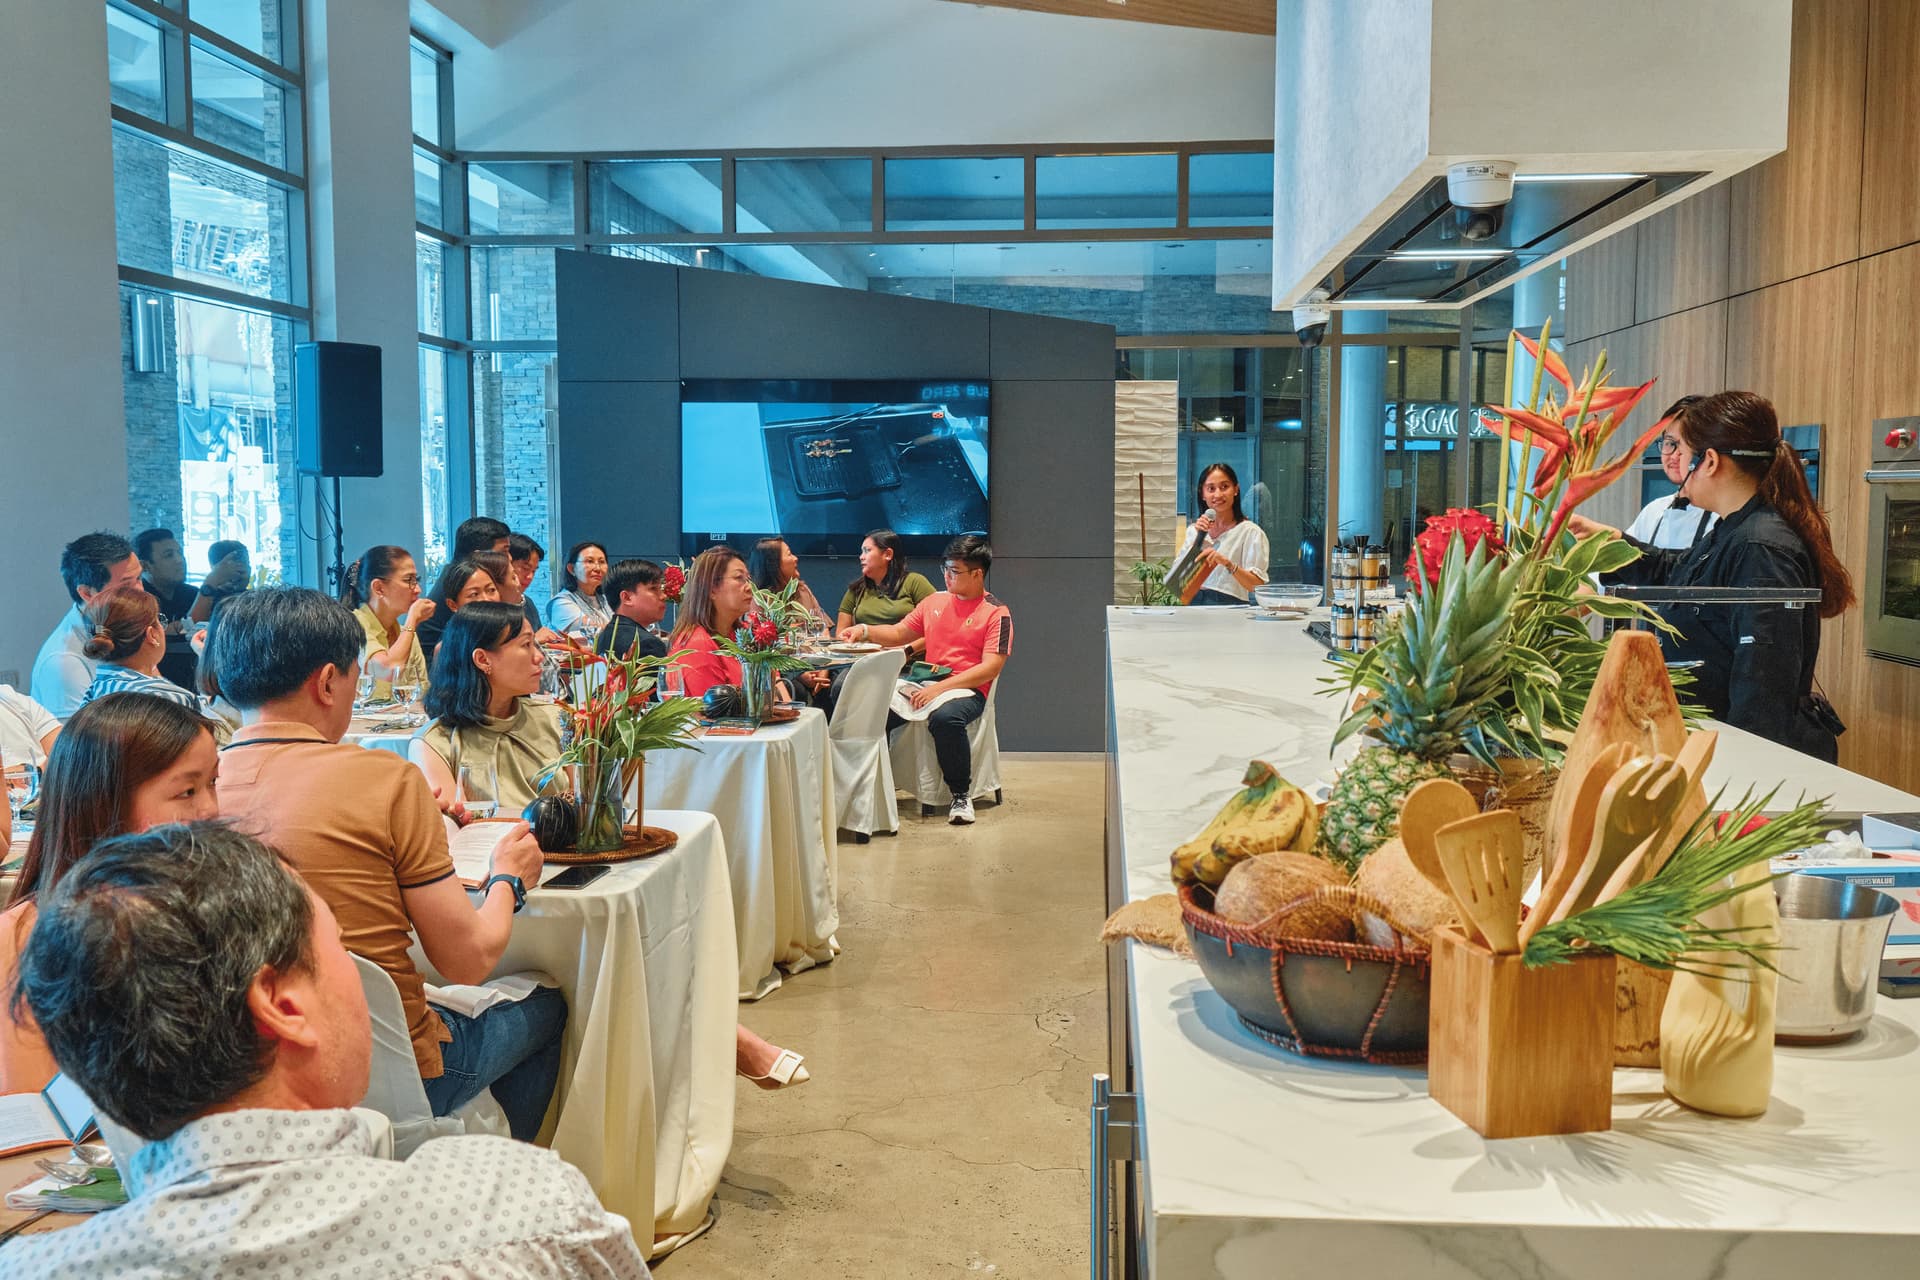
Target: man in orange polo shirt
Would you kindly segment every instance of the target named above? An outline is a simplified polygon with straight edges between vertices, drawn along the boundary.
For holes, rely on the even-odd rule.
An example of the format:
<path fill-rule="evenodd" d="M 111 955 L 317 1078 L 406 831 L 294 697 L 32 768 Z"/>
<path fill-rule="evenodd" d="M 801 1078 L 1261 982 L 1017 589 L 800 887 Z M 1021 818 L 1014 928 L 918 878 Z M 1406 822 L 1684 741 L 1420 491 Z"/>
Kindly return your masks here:
<path fill-rule="evenodd" d="M 559 990 L 542 986 L 522 1000 L 493 1006 L 474 1017 L 427 1004 L 422 976 L 408 953 L 414 931 L 434 968 L 453 984 L 481 983 L 503 955 L 527 885 L 537 883 L 543 857 L 524 823 L 498 847 L 477 910 L 456 878 L 438 805 L 421 772 L 395 754 L 339 744 L 350 723 L 364 633 L 345 606 L 313 590 L 286 588 L 247 592 L 224 605 L 211 652 L 224 695 L 243 713 L 244 725 L 221 755 L 221 813 L 281 852 L 333 911 L 348 949 L 382 966 L 399 989 L 423 1082 L 434 1114 L 446 1116 L 489 1087 L 505 1111 L 515 1138 L 536 1137 L 557 1081 L 566 1006 Z"/>
<path fill-rule="evenodd" d="M 917 686 L 909 696 L 915 708 L 943 699 L 925 718 L 943 777 L 953 797 L 949 821 L 955 825 L 973 824 L 971 748 L 966 728 L 984 713 L 987 694 L 1010 656 L 1013 631 L 1010 610 L 986 590 L 985 580 L 993 555 L 986 538 L 967 534 L 950 542 L 945 551 L 942 564 L 947 589 L 924 598 L 901 623 L 889 626 L 854 625 L 841 632 L 841 639 L 897 646 L 925 637 L 927 663 L 952 669 L 950 677 Z M 942 698 L 958 691 L 962 696 Z"/>

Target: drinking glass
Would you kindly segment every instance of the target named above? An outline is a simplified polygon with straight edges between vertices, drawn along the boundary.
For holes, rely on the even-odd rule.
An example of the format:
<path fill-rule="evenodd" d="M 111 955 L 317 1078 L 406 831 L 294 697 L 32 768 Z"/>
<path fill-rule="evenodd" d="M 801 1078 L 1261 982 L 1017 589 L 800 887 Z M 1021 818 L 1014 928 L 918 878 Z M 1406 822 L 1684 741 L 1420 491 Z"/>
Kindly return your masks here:
<path fill-rule="evenodd" d="M 36 804 L 40 794 L 41 773 L 37 767 L 30 763 L 6 767 L 5 782 L 13 828 L 17 833 L 24 819 L 24 814 Z"/>
<path fill-rule="evenodd" d="M 358 701 L 361 706 L 371 705 L 376 685 L 376 679 L 371 670 L 363 667 L 359 678 L 357 690 Z"/>
<path fill-rule="evenodd" d="M 476 819 L 492 818 L 498 813 L 497 769 L 491 763 L 484 771 L 477 766 L 463 764 L 460 768 L 456 788 L 456 798 L 465 808 L 470 817 Z M 485 781 L 485 796 L 476 796 L 475 792 L 483 777 Z"/>
<path fill-rule="evenodd" d="M 659 686 L 662 700 L 686 697 L 684 673 L 676 666 L 670 666 L 662 670 Z"/>

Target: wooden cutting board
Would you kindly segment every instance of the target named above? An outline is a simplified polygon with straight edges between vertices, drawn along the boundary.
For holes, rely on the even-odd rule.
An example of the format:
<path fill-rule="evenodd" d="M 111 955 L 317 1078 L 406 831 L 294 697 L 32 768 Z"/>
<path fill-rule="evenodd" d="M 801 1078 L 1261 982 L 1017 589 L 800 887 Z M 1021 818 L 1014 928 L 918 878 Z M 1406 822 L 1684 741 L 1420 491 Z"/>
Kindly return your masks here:
<path fill-rule="evenodd" d="M 1628 746 L 1634 755 L 1678 755 L 1688 734 L 1668 675 L 1657 636 L 1649 632 L 1622 630 L 1614 632 L 1576 733 L 1567 749 L 1548 818 L 1545 877 L 1566 851 L 1575 800 L 1581 789 L 1581 781 L 1603 750 L 1618 743 Z"/>

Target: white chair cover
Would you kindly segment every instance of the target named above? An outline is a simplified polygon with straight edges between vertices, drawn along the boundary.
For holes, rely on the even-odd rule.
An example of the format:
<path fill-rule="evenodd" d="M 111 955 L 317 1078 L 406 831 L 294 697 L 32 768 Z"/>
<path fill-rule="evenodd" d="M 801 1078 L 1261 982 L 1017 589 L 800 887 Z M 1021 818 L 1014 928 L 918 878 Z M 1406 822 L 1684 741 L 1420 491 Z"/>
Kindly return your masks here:
<path fill-rule="evenodd" d="M 896 786 L 914 796 L 923 808 L 942 808 L 952 804 L 952 796 L 943 779 L 931 735 L 924 722 L 908 721 L 893 735 L 890 756 Z M 1000 683 L 997 679 L 989 690 L 983 714 L 968 726 L 973 768 L 970 798 L 998 794 L 1001 789 L 995 704 Z"/>
<path fill-rule="evenodd" d="M 831 747 L 838 828 L 867 836 L 877 830 L 898 831 L 899 823 L 891 761 L 886 746 L 886 720 L 895 685 L 907 655 L 904 649 L 887 649 L 858 658 L 845 675 L 827 731 Z"/>
<path fill-rule="evenodd" d="M 490 1090 L 483 1089 L 477 1097 L 448 1117 L 433 1117 L 412 1046 L 405 1009 L 391 976 L 381 966 L 354 954 L 372 1022 L 373 1051 L 368 1091 L 360 1106 L 386 1116 L 392 1121 L 394 1158 L 405 1160 L 415 1148 L 431 1138 L 465 1133 L 510 1134 L 505 1115 Z"/>

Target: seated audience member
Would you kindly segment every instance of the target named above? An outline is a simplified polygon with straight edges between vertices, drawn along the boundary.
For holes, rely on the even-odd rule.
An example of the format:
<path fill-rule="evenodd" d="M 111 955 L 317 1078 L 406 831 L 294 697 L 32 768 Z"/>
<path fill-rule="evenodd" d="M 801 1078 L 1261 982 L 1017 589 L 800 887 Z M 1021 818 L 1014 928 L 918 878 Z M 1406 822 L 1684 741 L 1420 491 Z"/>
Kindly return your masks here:
<path fill-rule="evenodd" d="M 700 553 L 692 562 L 679 611 L 677 624 L 667 643 L 683 679 L 686 696 L 699 697 L 716 685 L 740 685 L 744 676 L 739 661 L 717 649 L 716 637 L 730 637 L 736 624 L 752 607 L 752 585 L 747 565 L 738 552 L 727 545 L 715 545 Z"/>
<path fill-rule="evenodd" d="M 605 599 L 613 608 L 612 619 L 595 640 L 595 652 L 627 659 L 637 655 L 663 659 L 667 654 L 666 642 L 651 629 L 664 618 L 667 603 L 663 590 L 663 571 L 660 565 L 646 559 L 627 559 L 614 564 L 605 581 Z"/>
<path fill-rule="evenodd" d="M 749 561 L 749 570 L 755 586 L 761 590 L 776 593 L 784 590 L 789 582 L 797 583 L 793 598 L 824 625 L 832 622 L 804 580 L 800 579 L 798 558 L 785 541 L 779 538 L 765 538 L 757 543 Z"/>
<path fill-rule="evenodd" d="M 489 1086 L 506 1113 L 514 1136 L 528 1141 L 538 1132 L 556 1082 L 566 1008 L 559 990 L 540 986 L 519 1002 L 498 1005 L 473 1018 L 427 1005 L 422 976 L 408 954 L 414 932 L 435 970 L 457 985 L 484 982 L 505 951 L 515 914 L 542 867 L 541 851 L 523 823 L 499 845 L 477 910 L 455 876 L 439 806 L 419 771 L 395 755 L 338 743 L 350 722 L 364 632 L 344 606 L 310 589 L 284 588 L 249 592 L 224 606 L 211 653 L 224 692 L 246 721 L 222 755 L 222 809 L 241 829 L 278 847 L 335 913 L 348 948 L 385 968 L 398 987 L 433 1114 L 447 1116 Z"/>
<path fill-rule="evenodd" d="M 212 636 L 219 626 L 217 615 L 201 631 L 201 653 L 196 676 L 197 690 L 201 697 L 200 710 L 210 724 L 216 745 L 223 749 L 243 724 L 241 713 L 225 697 L 219 683 L 217 670 L 207 650 Z"/>
<path fill-rule="evenodd" d="M 72 1228 L 10 1241 L 3 1266 L 11 1277 L 140 1276 L 249 1276 L 296 1280 L 327 1274 L 646 1277 L 647 1269 L 626 1220 L 603 1210 L 583 1176 L 551 1152 L 487 1137 L 447 1137 L 424 1144 L 403 1162 L 377 1158 L 367 1113 L 353 1111 L 371 1081 L 372 1033 L 361 983 L 334 911 L 271 848 L 217 823 L 193 823 L 117 838 L 94 850 L 46 899 L 22 963 L 17 1003 L 31 1010 L 63 1071 L 111 1118 L 150 1143 L 134 1158 L 143 1192 L 126 1205 Z"/>
<path fill-rule="evenodd" d="M 524 597 L 525 586 L 520 575 L 520 566 L 514 563 L 508 553 L 482 552 L 473 557 L 495 577 L 501 602 L 512 605 L 527 617 L 535 635 L 536 642 L 542 646 L 559 642 L 559 635 L 545 627 L 536 608 Z"/>
<path fill-rule="evenodd" d="M 100 593 L 88 603 L 83 613 L 92 630 L 82 652 L 98 664 L 82 704 L 113 692 L 138 692 L 173 700 L 199 712 L 198 697 L 191 691 L 160 676 L 159 663 L 166 651 L 167 637 L 160 619 L 158 600 L 135 586 Z"/>
<path fill-rule="evenodd" d="M 428 665 L 419 637 L 420 627 L 437 609 L 435 602 L 422 596 L 421 581 L 413 556 L 403 548 L 395 545 L 377 545 L 370 548 L 348 568 L 344 596 L 365 636 L 361 659 L 375 679 L 373 698 L 382 701 L 393 698 L 393 683 L 423 688 L 428 684 Z"/>
<path fill-rule="evenodd" d="M 505 523 L 492 517 L 476 516 L 464 521 L 456 528 L 448 566 L 463 561 L 482 551 L 505 551 L 509 545 L 510 531 Z M 429 661 L 448 616 L 446 600 L 438 595 L 437 586 L 434 597 L 439 607 L 434 614 L 422 620 L 419 633 L 419 640 Z"/>
<path fill-rule="evenodd" d="M 96 661 L 85 656 L 84 649 L 94 630 L 81 613 L 84 605 L 98 593 L 111 587 L 138 585 L 141 565 L 130 542 L 116 534 L 96 531 L 67 544 L 61 556 L 61 572 L 73 606 L 39 649 L 30 678 L 31 697 L 62 722 L 79 707 L 93 679 Z"/>
<path fill-rule="evenodd" d="M 478 603 L 461 612 L 450 625 L 435 660 L 427 710 L 436 719 L 413 740 L 409 754 L 436 792 L 451 796 L 462 766 L 469 768 L 465 798 L 497 801 L 502 814 L 515 814 L 540 793 L 539 778 L 562 754 L 560 708 L 531 698 L 540 681 L 539 653 L 523 617 L 508 604 Z M 736 1071 L 767 1089 L 808 1080 L 801 1056 L 775 1046 L 738 1024 L 736 1028 Z"/>
<path fill-rule="evenodd" d="M 248 589 L 251 581 L 250 553 L 244 543 L 223 539 L 212 544 L 208 551 L 209 568 L 199 588 L 199 595 L 209 602 L 209 617 L 221 602 Z"/>
<path fill-rule="evenodd" d="M 212 600 L 201 601 L 199 589 L 187 584 L 187 563 L 174 532 L 165 528 L 151 528 L 136 535 L 132 541 L 143 568 L 142 585 L 159 603 L 161 621 L 168 638 L 167 651 L 160 663 L 160 675 L 187 689 L 194 687 L 195 656 L 188 639 L 190 630 L 209 616 Z"/>
<path fill-rule="evenodd" d="M 435 611 L 420 624 L 418 639 L 424 650 L 430 673 L 432 660 L 441 634 L 451 617 L 467 604 L 483 601 L 498 602 L 500 597 L 497 578 L 476 558 L 469 556 L 452 562 L 441 574 L 430 595 Z"/>
<path fill-rule="evenodd" d="M 848 587 L 839 605 L 836 630 L 842 633 L 858 624 L 874 626 L 895 624 L 901 621 L 923 600 L 935 593 L 935 588 L 924 576 L 908 569 L 905 557 L 900 551 L 898 535 L 891 530 L 873 530 L 862 542 L 859 560 L 861 573 Z"/>
<path fill-rule="evenodd" d="M 857 625 L 844 631 L 842 639 L 870 639 L 891 646 L 918 637 L 925 637 L 927 662 L 952 669 L 951 676 L 915 687 L 909 696 L 916 709 L 955 691 L 964 691 L 933 709 L 927 717 L 942 775 L 953 797 L 949 822 L 961 826 L 975 821 L 971 799 L 972 763 L 967 727 L 984 713 L 987 694 L 1011 653 L 1012 625 L 1009 609 L 986 591 L 985 578 L 992 556 L 990 545 L 981 537 L 968 534 L 948 544 L 942 565 L 948 589 L 921 601 L 901 623 L 890 626 Z"/>
<path fill-rule="evenodd" d="M 0 684 L 0 765 L 9 770 L 25 765 L 43 769 L 61 729 L 60 721 L 32 698 L 8 685 Z"/>
<path fill-rule="evenodd" d="M 521 610 L 504 602 L 476 602 L 461 610 L 449 624 L 432 666 L 432 683 L 424 705 L 432 721 L 415 736 L 408 753 L 438 795 L 452 796 L 463 765 L 469 772 L 463 799 L 496 801 L 501 816 L 516 816 L 542 791 L 538 780 L 562 755 L 560 707 L 533 699 L 542 684 L 542 654 Z"/>
<path fill-rule="evenodd" d="M 103 839 L 168 823 L 215 817 L 218 756 L 207 722 L 176 702 L 133 693 L 107 695 L 82 707 L 69 722 L 49 758 L 38 819 L 7 908 L 0 915 L 0 992 L 11 988 L 15 964 L 36 922 L 37 907 L 81 858 Z M 31 1021 L 7 1018 L 4 997 L 0 995 L 0 1094 L 42 1089 L 57 1069 L 45 1043 Z"/>
<path fill-rule="evenodd" d="M 563 590 L 551 598 L 548 607 L 548 624 L 556 631 L 590 643 L 611 621 L 611 608 L 601 593 L 608 567 L 608 559 L 604 547 L 594 541 L 575 543 L 569 550 L 567 563 L 563 571 Z"/>
<path fill-rule="evenodd" d="M 510 535 L 508 552 L 510 557 L 522 607 L 532 625 L 537 629 L 545 626 L 538 607 L 525 595 L 531 588 L 545 555 L 544 548 L 530 536 L 517 532 Z"/>

